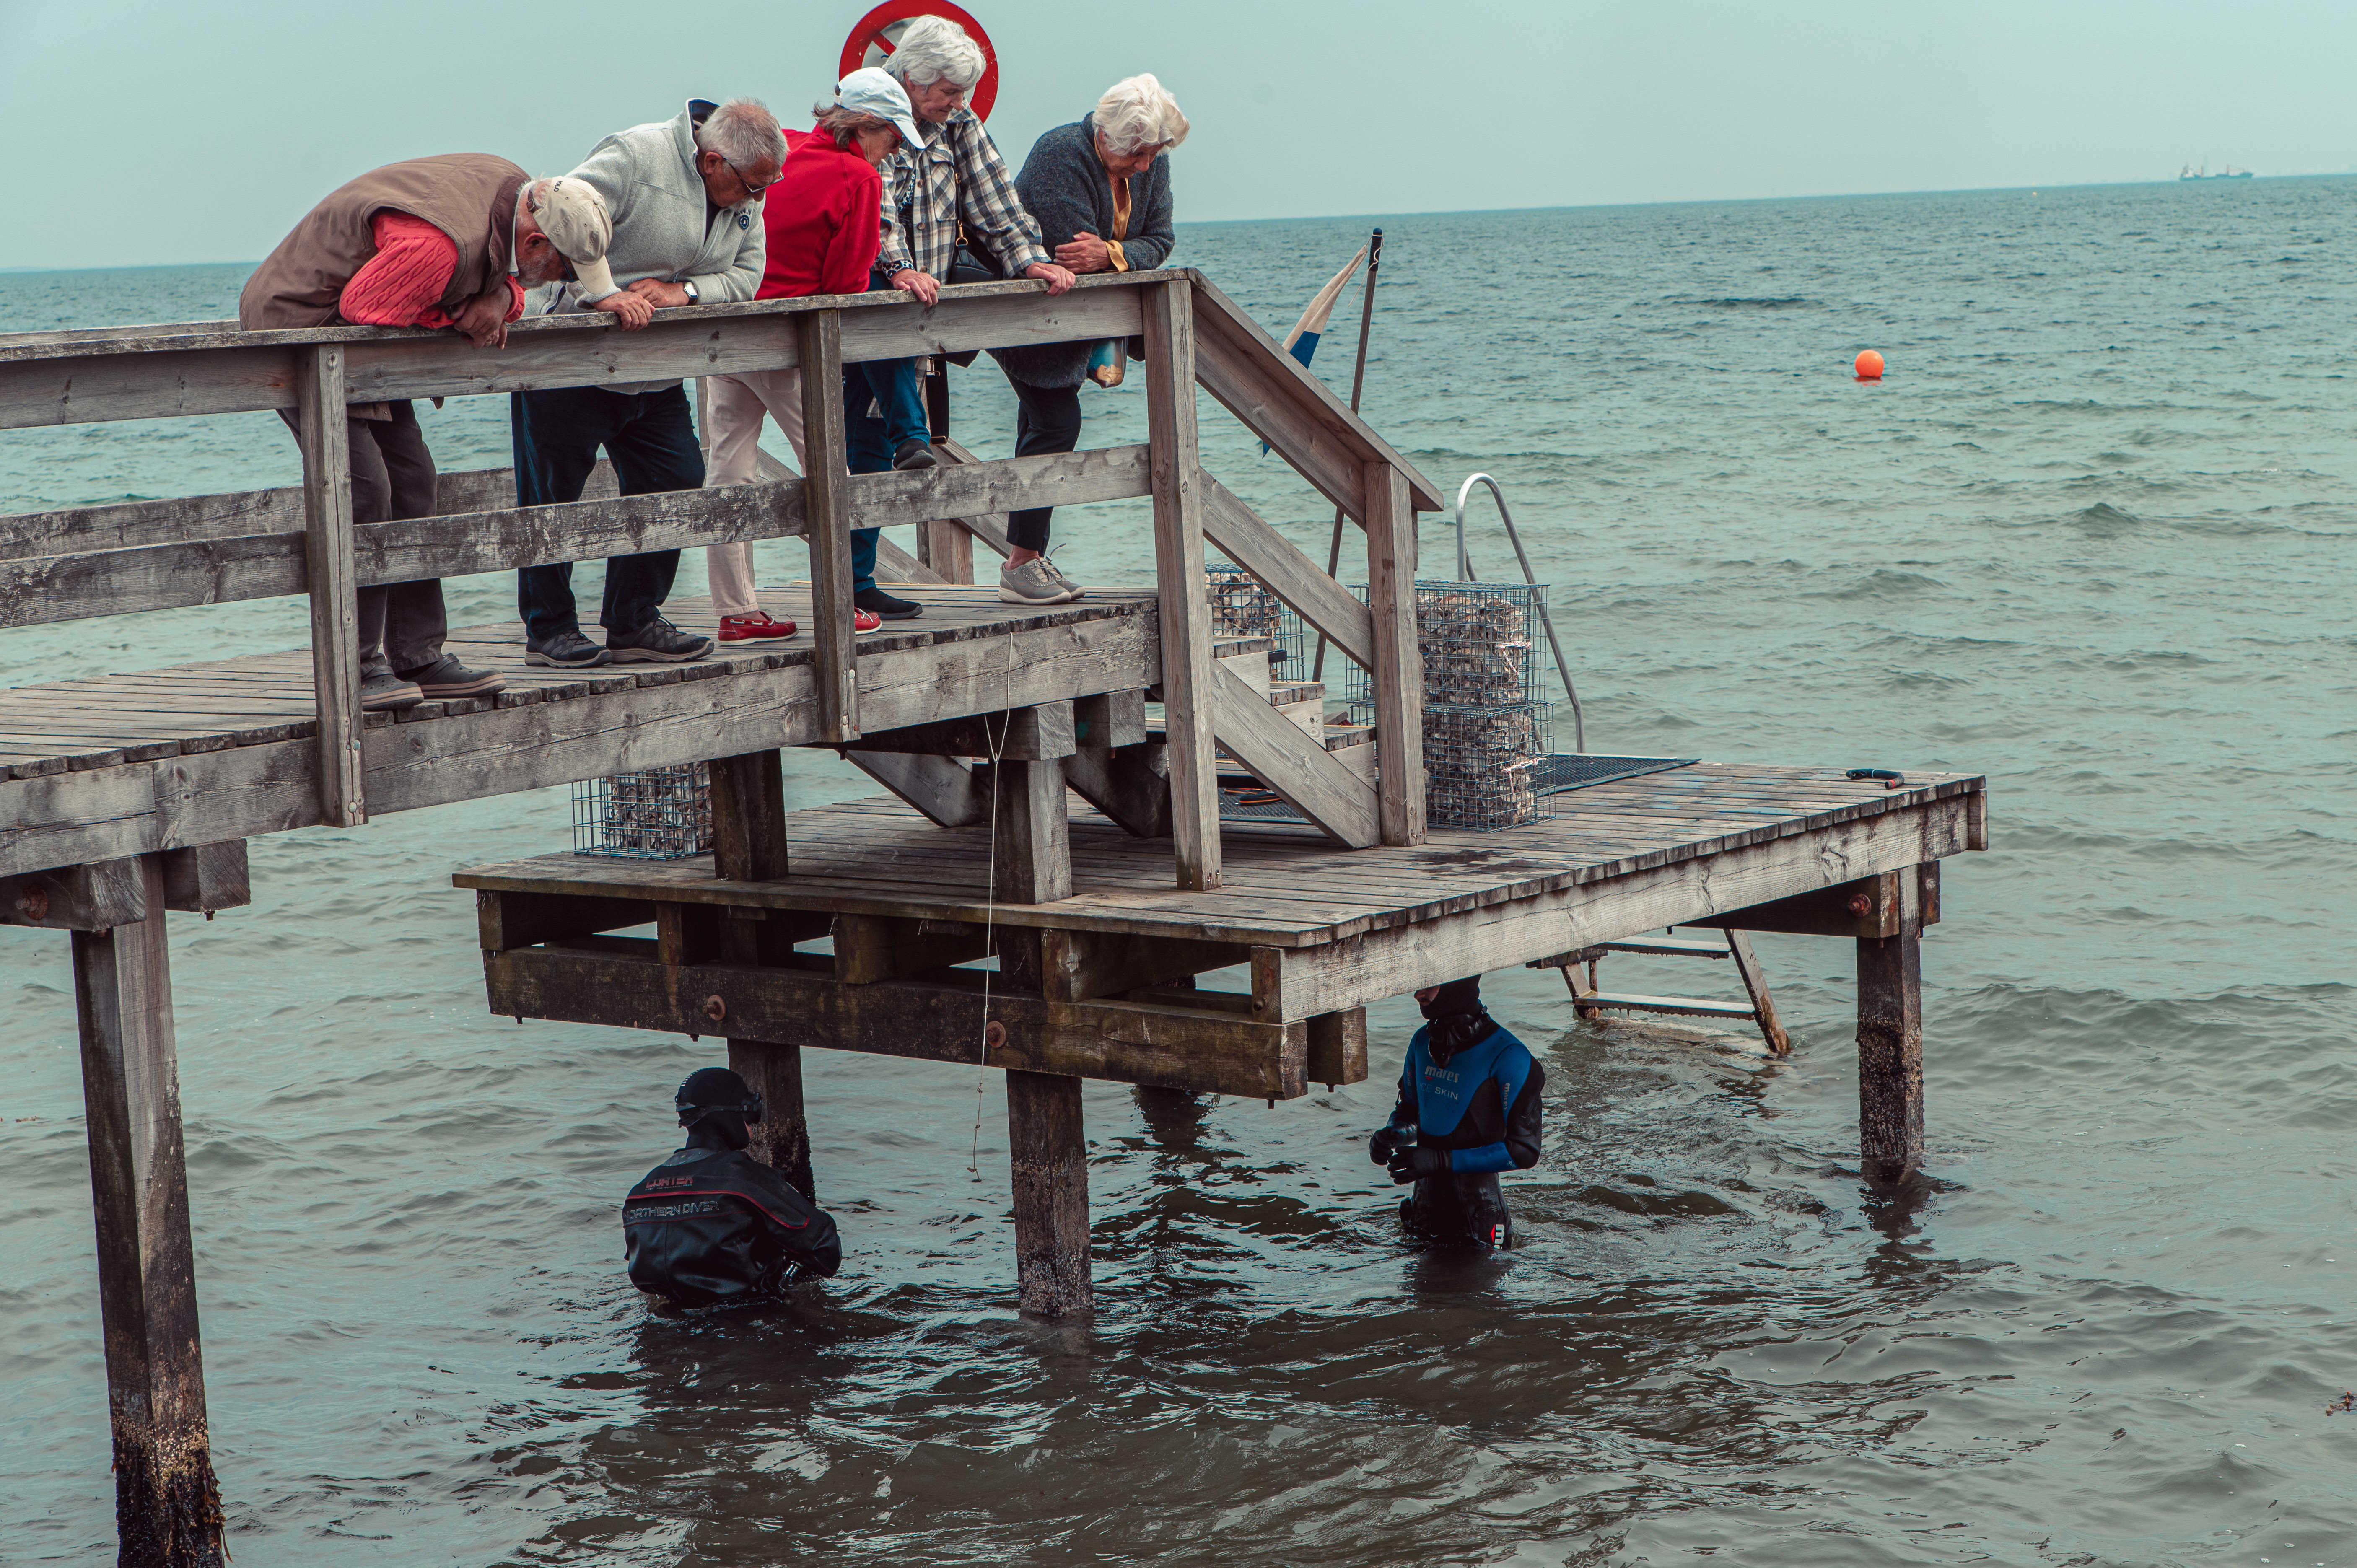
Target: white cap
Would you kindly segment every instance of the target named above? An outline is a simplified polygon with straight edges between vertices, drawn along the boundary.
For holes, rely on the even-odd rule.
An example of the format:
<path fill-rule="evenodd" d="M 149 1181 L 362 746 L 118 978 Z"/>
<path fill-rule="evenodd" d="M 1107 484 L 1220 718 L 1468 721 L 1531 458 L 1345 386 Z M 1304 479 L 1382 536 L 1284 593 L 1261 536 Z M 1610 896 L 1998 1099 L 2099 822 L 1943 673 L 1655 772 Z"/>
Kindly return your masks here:
<path fill-rule="evenodd" d="M 597 190 L 581 179 L 566 177 L 539 182 L 530 205 L 534 220 L 557 251 L 573 265 L 581 298 L 591 303 L 618 292 L 606 259 L 612 239 L 612 220 Z"/>
<path fill-rule="evenodd" d="M 907 93 L 900 82 L 880 68 L 868 67 L 856 70 L 841 80 L 836 93 L 836 107 L 889 122 L 899 130 L 904 142 L 913 152 L 921 153 L 925 147 Z"/>

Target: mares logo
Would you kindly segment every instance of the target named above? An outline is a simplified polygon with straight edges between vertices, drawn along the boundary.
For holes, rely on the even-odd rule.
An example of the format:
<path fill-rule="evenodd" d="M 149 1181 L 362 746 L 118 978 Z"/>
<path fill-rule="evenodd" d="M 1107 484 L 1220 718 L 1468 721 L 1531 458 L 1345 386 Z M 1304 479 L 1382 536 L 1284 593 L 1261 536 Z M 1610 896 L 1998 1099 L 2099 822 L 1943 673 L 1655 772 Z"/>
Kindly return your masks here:
<path fill-rule="evenodd" d="M 1428 1079 L 1438 1079 L 1453 1084 L 1459 1080 L 1460 1074 L 1428 1063 L 1424 1071 L 1424 1076 Z"/>

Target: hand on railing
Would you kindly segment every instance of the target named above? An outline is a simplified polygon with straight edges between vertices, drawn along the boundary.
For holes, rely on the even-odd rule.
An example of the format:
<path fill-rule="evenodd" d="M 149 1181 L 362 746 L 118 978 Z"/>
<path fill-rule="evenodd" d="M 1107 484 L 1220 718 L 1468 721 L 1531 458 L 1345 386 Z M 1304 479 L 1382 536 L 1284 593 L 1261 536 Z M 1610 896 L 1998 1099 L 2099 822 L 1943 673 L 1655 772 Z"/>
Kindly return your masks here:
<path fill-rule="evenodd" d="M 909 267 L 895 274 L 890 281 L 894 287 L 909 293 L 920 303 L 928 307 L 934 306 L 938 300 L 940 285 L 930 274 Z"/>
<path fill-rule="evenodd" d="M 507 314 L 514 296 L 503 277 L 496 283 L 493 289 L 466 302 L 450 324 L 478 349 L 489 347 L 504 348 L 507 343 Z"/>
<path fill-rule="evenodd" d="M 1025 268 L 1024 276 L 1046 281 L 1049 285 L 1048 293 L 1051 295 L 1061 295 L 1075 286 L 1076 279 L 1072 272 L 1053 263 L 1035 263 Z"/>
<path fill-rule="evenodd" d="M 648 326 L 653 319 L 655 306 L 644 295 L 625 289 L 592 304 L 590 309 L 610 313 L 618 317 L 619 325 L 627 330 L 635 330 Z"/>
<path fill-rule="evenodd" d="M 678 308 L 696 303 L 681 284 L 652 278 L 640 278 L 628 285 L 628 292 L 642 296 L 657 308 Z"/>

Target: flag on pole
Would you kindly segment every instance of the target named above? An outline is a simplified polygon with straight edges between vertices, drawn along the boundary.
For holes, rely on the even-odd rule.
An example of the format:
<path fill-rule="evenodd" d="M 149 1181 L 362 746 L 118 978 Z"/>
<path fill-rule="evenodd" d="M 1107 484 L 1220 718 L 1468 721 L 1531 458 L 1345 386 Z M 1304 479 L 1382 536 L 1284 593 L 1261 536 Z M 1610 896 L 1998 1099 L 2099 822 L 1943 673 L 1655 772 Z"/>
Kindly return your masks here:
<path fill-rule="evenodd" d="M 1368 253 L 1363 245 L 1347 265 L 1318 292 L 1282 346 L 1304 367 L 1309 366 L 1337 299 Z"/>

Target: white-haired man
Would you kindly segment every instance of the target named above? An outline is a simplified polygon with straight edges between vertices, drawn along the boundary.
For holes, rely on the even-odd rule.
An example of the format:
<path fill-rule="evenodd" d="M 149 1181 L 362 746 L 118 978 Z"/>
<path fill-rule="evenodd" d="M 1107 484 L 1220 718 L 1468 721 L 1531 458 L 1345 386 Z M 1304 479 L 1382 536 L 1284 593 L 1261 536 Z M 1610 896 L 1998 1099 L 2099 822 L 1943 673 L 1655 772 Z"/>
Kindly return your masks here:
<path fill-rule="evenodd" d="M 607 136 L 571 177 L 598 192 L 611 214 L 610 277 L 595 289 L 577 282 L 534 298 L 538 311 L 608 311 L 626 330 L 645 327 L 657 308 L 752 300 L 765 270 L 765 231 L 758 209 L 761 194 L 781 173 L 787 147 L 774 116 L 758 101 L 738 98 L 721 104 L 694 99 L 673 120 L 644 124 Z M 519 505 L 577 501 L 603 446 L 624 496 L 700 488 L 705 472 L 686 392 L 675 380 L 512 393 L 511 420 Z M 601 620 L 607 638 L 602 649 L 579 631 L 567 562 L 524 568 L 519 574 L 519 608 L 526 628 L 527 663 L 586 668 L 612 660 L 675 662 L 701 659 L 712 650 L 713 639 L 679 630 L 660 613 L 676 574 L 679 552 L 670 550 L 612 557 L 607 563 Z"/>
<path fill-rule="evenodd" d="M 255 270 L 240 294 L 239 322 L 246 329 L 306 328 L 344 324 L 455 329 L 479 348 L 504 346 L 508 324 L 523 313 L 526 289 L 572 276 L 603 278 L 611 223 L 597 193 L 575 180 L 529 178 L 519 166 L 491 155 L 460 154 L 406 160 L 362 174 L 323 199 Z M 365 586 L 357 593 L 361 707 L 374 711 L 409 708 L 425 698 L 483 697 L 502 689 L 502 678 L 446 654 L 447 615 L 438 579 Z M 435 515 L 438 476 L 409 400 L 349 404 L 347 421 L 352 520 L 361 524 Z"/>
<path fill-rule="evenodd" d="M 1168 152 L 1186 140 L 1190 125 L 1173 97 L 1151 73 L 1117 81 L 1082 121 L 1045 132 L 1032 146 L 1015 185 L 1059 263 L 1077 273 L 1153 269 L 1162 265 L 1176 243 Z M 1039 345 L 993 350 L 1017 397 L 1017 456 L 1071 452 L 1076 445 L 1082 422 L 1080 395 L 1095 345 L 1084 342 Z M 999 597 L 1006 602 L 1044 605 L 1075 600 L 1085 593 L 1046 556 L 1051 508 L 1039 506 L 1008 513 L 1008 536 L 1014 548 L 1000 574 Z"/>

